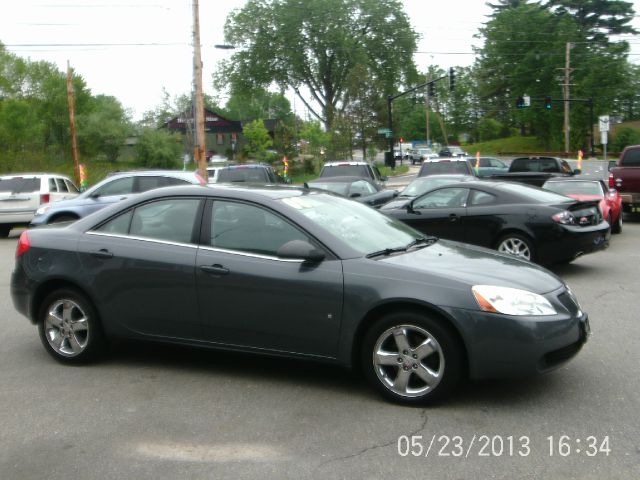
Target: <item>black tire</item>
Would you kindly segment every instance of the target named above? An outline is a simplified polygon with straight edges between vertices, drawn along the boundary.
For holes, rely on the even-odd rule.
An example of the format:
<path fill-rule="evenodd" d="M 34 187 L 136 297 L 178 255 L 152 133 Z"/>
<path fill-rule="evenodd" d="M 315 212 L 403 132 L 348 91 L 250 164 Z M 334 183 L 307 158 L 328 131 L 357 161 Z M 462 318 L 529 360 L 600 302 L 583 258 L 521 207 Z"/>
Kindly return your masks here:
<path fill-rule="evenodd" d="M 533 262 L 535 262 L 537 258 L 535 249 L 531 240 L 527 237 L 523 235 L 515 233 L 509 233 L 500 238 L 496 243 L 496 250 Z"/>
<path fill-rule="evenodd" d="M 611 225 L 611 232 L 614 234 L 618 234 L 622 233 L 623 225 L 623 214 L 621 210 L 615 223 Z"/>
<path fill-rule="evenodd" d="M 1 225 L 0 226 L 0 238 L 7 238 L 12 228 L 12 226 L 10 225 L 3 224 Z"/>
<path fill-rule="evenodd" d="M 463 348 L 448 325 L 428 315 L 407 311 L 385 315 L 374 323 L 367 332 L 363 340 L 361 356 L 361 364 L 364 375 L 370 384 L 389 400 L 403 404 L 431 404 L 440 401 L 450 395 L 460 381 L 463 371 Z M 404 350 L 399 346 L 404 343 L 403 338 L 407 340 L 408 349 Z M 427 342 L 433 351 L 427 349 Z M 422 344 L 422 349 L 416 348 Z"/>
<path fill-rule="evenodd" d="M 47 352 L 58 361 L 69 364 L 82 364 L 94 360 L 103 352 L 106 340 L 95 308 L 85 295 L 74 289 L 63 288 L 50 293 L 43 301 L 40 306 L 38 316 L 38 325 L 40 338 Z"/>

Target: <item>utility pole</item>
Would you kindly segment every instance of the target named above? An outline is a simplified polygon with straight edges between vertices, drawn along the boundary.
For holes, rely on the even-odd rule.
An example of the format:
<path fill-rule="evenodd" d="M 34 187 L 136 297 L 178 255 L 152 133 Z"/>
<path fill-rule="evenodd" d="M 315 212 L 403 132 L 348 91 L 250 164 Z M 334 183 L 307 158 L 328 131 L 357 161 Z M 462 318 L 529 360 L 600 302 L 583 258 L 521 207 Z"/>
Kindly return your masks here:
<path fill-rule="evenodd" d="M 74 164 L 74 177 L 77 185 L 81 184 L 77 144 L 77 138 L 75 124 L 75 107 L 73 83 L 73 71 L 68 60 L 67 65 L 67 95 L 69 115 L 71 142 L 72 156 Z"/>
<path fill-rule="evenodd" d="M 425 100 L 426 122 L 426 135 L 427 145 L 431 147 L 430 136 L 430 117 L 429 113 L 430 105 L 430 98 L 428 90 L 427 89 L 425 96 Z"/>
<path fill-rule="evenodd" d="M 204 107 L 204 103 L 202 81 L 202 67 L 200 37 L 199 20 L 199 7 L 198 0 L 193 0 L 193 33 L 194 49 L 193 70 L 195 93 L 195 137 L 194 159 L 198 166 L 198 174 L 207 181 L 206 139 L 205 134 Z"/>
<path fill-rule="evenodd" d="M 565 153 L 568 153 L 570 149 L 570 80 L 570 75 L 572 71 L 570 67 L 570 51 L 572 47 L 571 43 L 567 41 L 566 46 L 564 76 L 563 91 L 564 107 L 564 126 L 565 148 Z"/>

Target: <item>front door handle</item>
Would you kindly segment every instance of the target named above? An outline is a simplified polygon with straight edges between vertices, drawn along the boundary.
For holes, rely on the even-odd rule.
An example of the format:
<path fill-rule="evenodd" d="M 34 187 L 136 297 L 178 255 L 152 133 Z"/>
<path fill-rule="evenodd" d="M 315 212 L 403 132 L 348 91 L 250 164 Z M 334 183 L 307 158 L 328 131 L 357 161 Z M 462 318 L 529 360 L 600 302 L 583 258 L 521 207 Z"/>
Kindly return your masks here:
<path fill-rule="evenodd" d="M 219 264 L 208 266 L 210 265 L 204 265 L 200 266 L 200 269 L 208 273 L 219 275 L 225 275 L 229 273 L 229 269 L 226 268 Z"/>
<path fill-rule="evenodd" d="M 112 253 L 106 249 L 99 249 L 101 250 L 89 252 L 91 255 L 98 258 L 107 259 L 113 258 L 113 253 Z"/>
<path fill-rule="evenodd" d="M 450 222 L 456 222 L 458 220 L 458 216 L 455 214 L 450 214 L 449 218 Z"/>

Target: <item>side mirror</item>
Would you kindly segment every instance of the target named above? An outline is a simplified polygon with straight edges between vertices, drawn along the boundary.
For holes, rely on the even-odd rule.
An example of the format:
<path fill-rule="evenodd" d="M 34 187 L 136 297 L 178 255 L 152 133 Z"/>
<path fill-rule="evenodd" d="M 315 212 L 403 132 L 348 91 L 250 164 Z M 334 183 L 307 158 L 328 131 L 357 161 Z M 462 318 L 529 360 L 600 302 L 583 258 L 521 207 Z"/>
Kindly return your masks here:
<path fill-rule="evenodd" d="M 397 190 L 393 190 L 393 198 L 395 198 L 399 195 L 399 191 Z"/>
<path fill-rule="evenodd" d="M 407 213 L 412 214 L 420 215 L 421 213 L 418 211 L 414 209 L 414 202 L 412 201 L 413 202 L 409 202 L 406 207 L 407 211 Z"/>
<path fill-rule="evenodd" d="M 90 196 L 89 194 L 89 198 L 95 199 L 100 197 L 101 196 L 99 192 L 95 191 L 97 192 L 93 192 Z"/>
<path fill-rule="evenodd" d="M 582 173 L 582 170 L 580 169 L 574 169 L 573 172 L 574 175 L 578 175 Z"/>
<path fill-rule="evenodd" d="M 617 162 L 618 161 L 612 160 L 611 159 L 608 163 L 608 171 L 611 171 L 612 168 L 616 166 Z"/>
<path fill-rule="evenodd" d="M 304 260 L 305 262 L 318 263 L 325 259 L 325 254 L 306 241 L 300 240 L 291 240 L 280 247 L 277 252 L 277 256 L 280 258 L 289 259 Z"/>

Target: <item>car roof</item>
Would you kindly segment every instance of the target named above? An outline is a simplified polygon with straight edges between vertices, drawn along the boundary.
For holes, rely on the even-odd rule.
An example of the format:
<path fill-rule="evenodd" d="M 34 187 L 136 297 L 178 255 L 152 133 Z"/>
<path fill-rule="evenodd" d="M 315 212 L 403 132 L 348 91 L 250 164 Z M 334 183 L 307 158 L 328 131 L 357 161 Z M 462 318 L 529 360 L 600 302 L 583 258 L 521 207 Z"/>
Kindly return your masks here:
<path fill-rule="evenodd" d="M 129 171 L 117 171 L 109 173 L 106 178 L 111 178 L 117 176 L 155 176 L 160 175 L 167 176 L 171 176 L 183 178 L 185 177 L 192 178 L 195 172 L 190 171 L 174 170 L 133 170 Z"/>
<path fill-rule="evenodd" d="M 360 165 L 372 165 L 368 162 L 362 161 L 355 161 L 346 160 L 342 161 L 335 161 L 327 162 L 323 165 L 326 167 L 330 167 L 346 165 L 353 165 L 351 166 Z"/>

